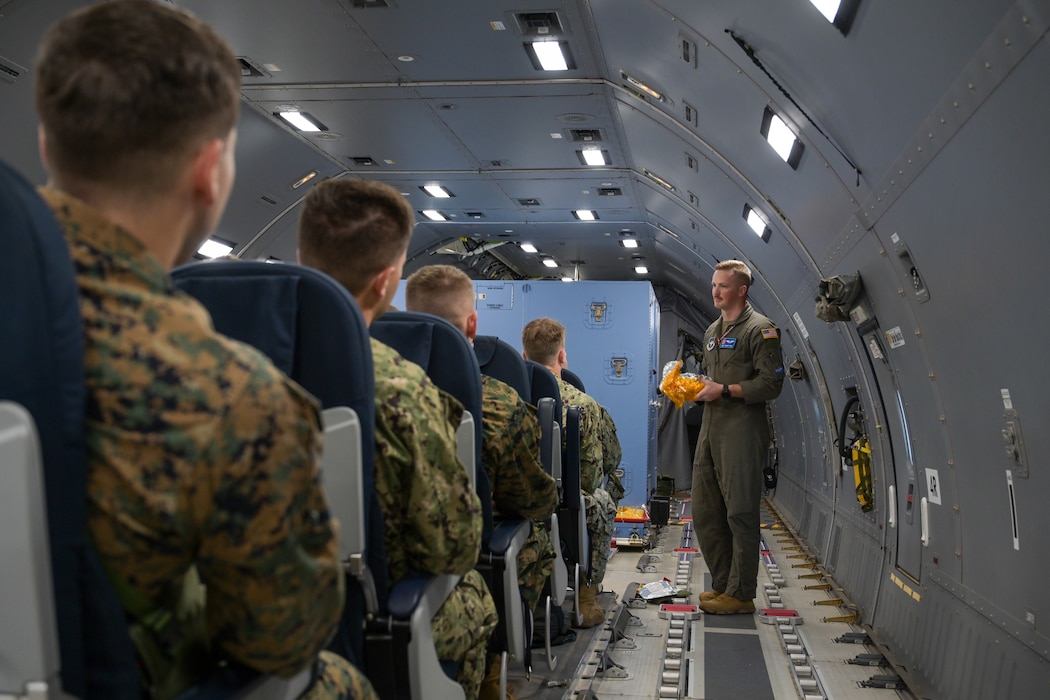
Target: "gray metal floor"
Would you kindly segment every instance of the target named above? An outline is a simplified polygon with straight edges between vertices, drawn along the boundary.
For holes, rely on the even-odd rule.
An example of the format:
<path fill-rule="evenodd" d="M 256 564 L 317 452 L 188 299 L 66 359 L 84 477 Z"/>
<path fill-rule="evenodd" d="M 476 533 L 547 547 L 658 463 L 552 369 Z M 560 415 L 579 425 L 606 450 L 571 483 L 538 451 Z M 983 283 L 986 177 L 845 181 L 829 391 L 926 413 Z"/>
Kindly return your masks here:
<path fill-rule="evenodd" d="M 599 600 L 609 612 L 605 627 L 577 631 L 576 641 L 555 648 L 557 667 L 548 670 L 542 648 L 533 651 L 533 675 L 528 679 L 520 663 L 512 662 L 508 674 L 515 699 L 542 700 L 589 698 L 628 700 L 683 698 L 694 700 L 896 700 L 910 696 L 904 691 L 859 687 L 874 676 L 891 675 L 893 670 L 847 662 L 875 652 L 874 646 L 841 641 L 862 638 L 859 628 L 838 619 L 849 612 L 827 604 L 833 593 L 814 588 L 814 579 L 800 578 L 811 571 L 795 556 L 794 543 L 768 511 L 765 516 L 763 540 L 769 551 L 763 551 L 756 608 L 771 610 L 793 609 L 799 613 L 789 623 L 767 614 L 723 616 L 661 612 L 654 602 L 640 607 L 620 605 L 622 597 L 639 585 L 665 578 L 690 592 L 682 602 L 694 603 L 699 592 L 709 587 L 710 577 L 700 553 L 676 552 L 682 545 L 693 546 L 689 521 L 675 520 L 673 514 L 687 512 L 687 503 L 672 503 L 672 524 L 650 534 L 650 550 L 620 550 L 610 561 Z"/>

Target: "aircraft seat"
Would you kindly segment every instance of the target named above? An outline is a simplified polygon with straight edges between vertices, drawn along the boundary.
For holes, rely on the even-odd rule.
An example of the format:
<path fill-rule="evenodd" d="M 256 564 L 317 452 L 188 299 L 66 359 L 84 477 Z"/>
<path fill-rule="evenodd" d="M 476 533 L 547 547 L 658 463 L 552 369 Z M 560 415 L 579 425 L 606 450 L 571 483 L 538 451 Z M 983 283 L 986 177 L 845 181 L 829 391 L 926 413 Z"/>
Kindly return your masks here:
<path fill-rule="evenodd" d="M 582 379 L 575 373 L 567 368 L 562 368 L 561 373 L 561 378 L 568 383 L 583 392 L 586 392 Z"/>
<path fill-rule="evenodd" d="M 374 337 L 396 349 L 407 359 L 420 365 L 437 386 L 457 398 L 471 414 L 478 417 L 474 434 L 475 455 L 476 491 L 481 502 L 485 524 L 481 554 L 477 569 L 484 577 L 494 598 L 499 616 L 499 623 L 489 650 L 504 653 L 503 666 L 505 671 L 506 653 L 522 661 L 531 639 L 531 629 L 527 640 L 524 606 L 518 587 L 516 556 L 529 535 L 530 522 L 521 518 L 506 518 L 497 523 L 493 522 L 490 483 L 481 461 L 482 428 L 480 419 L 482 402 L 481 375 L 477 357 L 462 332 L 444 319 L 425 313 L 397 311 L 387 313 L 372 323 L 371 331 Z M 501 675 L 501 689 L 505 692 L 506 673 Z"/>
<path fill-rule="evenodd" d="M 384 522 L 374 485 L 374 439 L 363 439 L 374 435 L 374 375 L 368 330 L 356 302 L 338 282 L 317 270 L 293 264 L 271 264 L 254 261 L 218 261 L 184 266 L 172 271 L 176 286 L 197 298 L 210 311 L 216 330 L 262 350 L 276 366 L 318 398 L 326 410 L 325 423 L 360 422 L 360 472 L 356 475 L 347 463 L 329 464 L 335 453 L 326 448 L 323 466 L 326 494 L 334 515 L 341 520 L 340 553 L 347 568 L 347 601 L 339 630 L 329 648 L 352 661 L 367 674 L 381 697 L 405 697 L 411 687 L 444 688 L 450 698 L 463 690 L 443 673 L 428 676 L 438 664 L 428 622 L 444 598 L 434 606 L 434 597 L 453 588 L 458 577 L 407 580 L 388 591 Z M 337 407 L 351 408 L 353 415 L 331 413 Z M 360 500 L 355 503 L 353 491 L 360 486 Z M 394 607 L 388 601 L 410 601 Z"/>

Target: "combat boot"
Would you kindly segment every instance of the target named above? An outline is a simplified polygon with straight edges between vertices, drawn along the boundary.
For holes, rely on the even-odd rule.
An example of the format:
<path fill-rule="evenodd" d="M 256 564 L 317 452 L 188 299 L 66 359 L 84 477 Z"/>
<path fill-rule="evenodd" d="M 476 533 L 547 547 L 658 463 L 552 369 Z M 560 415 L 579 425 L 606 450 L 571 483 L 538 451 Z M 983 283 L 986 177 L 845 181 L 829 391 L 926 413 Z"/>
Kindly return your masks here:
<path fill-rule="evenodd" d="M 723 593 L 722 591 L 713 590 L 711 591 L 705 591 L 699 594 L 699 600 L 702 602 L 710 601 L 715 599 Z"/>
<path fill-rule="evenodd" d="M 741 600 L 724 593 L 711 600 L 700 602 L 700 607 L 705 613 L 725 615 L 726 614 L 751 614 L 755 612 L 755 608 L 753 600 Z"/>
<path fill-rule="evenodd" d="M 605 619 L 605 611 L 596 603 L 597 584 L 591 584 L 589 585 L 581 584 L 579 595 L 579 603 L 583 621 L 578 627 L 583 628 L 590 628 L 603 623 Z"/>
<path fill-rule="evenodd" d="M 489 664 L 487 673 L 480 686 L 478 700 L 516 700 L 512 692 L 512 689 L 508 683 L 505 697 L 501 698 L 500 693 L 501 665 L 501 655 L 497 654 L 489 654 Z"/>

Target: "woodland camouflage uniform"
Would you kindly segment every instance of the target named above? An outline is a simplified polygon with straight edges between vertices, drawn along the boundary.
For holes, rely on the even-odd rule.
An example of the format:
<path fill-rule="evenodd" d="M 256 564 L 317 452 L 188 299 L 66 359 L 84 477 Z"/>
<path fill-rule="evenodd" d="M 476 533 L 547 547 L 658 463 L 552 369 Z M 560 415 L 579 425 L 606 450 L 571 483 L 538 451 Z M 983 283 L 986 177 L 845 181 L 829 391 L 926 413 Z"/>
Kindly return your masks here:
<path fill-rule="evenodd" d="M 373 338 L 371 342 L 376 384 L 376 459 L 375 482 L 386 525 L 386 546 L 391 586 L 414 570 L 435 574 L 456 574 L 464 577 L 432 621 L 432 629 L 439 658 L 459 663 L 458 679 L 468 699 L 475 698 L 486 670 L 485 646 L 498 620 L 493 600 L 480 574 L 473 570 L 479 556 L 482 528 L 482 507 L 456 454 L 455 430 L 463 413 L 463 405 L 431 383 L 422 368 L 402 357 L 397 351 Z"/>
<path fill-rule="evenodd" d="M 89 465 L 89 531 L 111 578 L 156 604 L 193 564 L 207 588 L 204 615 L 211 651 L 261 672 L 288 676 L 315 663 L 319 676 L 306 698 L 375 698 L 368 681 L 342 657 L 321 651 L 340 620 L 344 598 L 342 567 L 338 559 L 336 532 L 319 480 L 320 423 L 317 402 L 254 349 L 216 333 L 206 310 L 190 297 L 174 289 L 170 276 L 140 241 L 83 202 L 54 190 L 41 190 L 62 225 L 73 256 L 80 291 L 85 337 L 85 374 L 88 393 L 86 431 Z"/>
<path fill-rule="evenodd" d="M 482 461 L 491 483 L 494 511 L 496 515 L 533 518 L 532 531 L 518 556 L 518 581 L 530 610 L 535 609 L 542 589 L 553 568 L 555 555 L 544 520 L 558 507 L 557 483 L 544 469 L 539 456 L 540 431 L 535 408 L 524 401 L 512 387 L 493 377 L 482 375 Z"/>

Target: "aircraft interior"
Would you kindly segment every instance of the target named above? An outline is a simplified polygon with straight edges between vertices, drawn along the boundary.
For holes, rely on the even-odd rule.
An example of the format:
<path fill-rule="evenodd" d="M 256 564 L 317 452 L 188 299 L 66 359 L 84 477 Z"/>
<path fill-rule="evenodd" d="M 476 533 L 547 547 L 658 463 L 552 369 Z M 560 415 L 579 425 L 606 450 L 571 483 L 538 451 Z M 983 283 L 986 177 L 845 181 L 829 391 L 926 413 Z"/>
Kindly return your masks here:
<path fill-rule="evenodd" d="M 328 177 L 378 180 L 399 189 L 417 215 L 404 274 L 436 262 L 460 267 L 494 303 L 479 308 L 481 329 L 520 349 L 520 325 L 541 314 L 570 320 L 569 366 L 611 406 L 633 483 L 624 504 L 648 509 L 642 526 L 622 521 L 605 591 L 609 624 L 562 647 L 534 648 L 531 674 L 512 653 L 505 673 L 518 698 L 928 698 L 932 700 L 1032 699 L 1050 696 L 1050 606 L 1045 606 L 1050 483 L 1038 464 L 1049 455 L 1046 358 L 1050 327 L 1037 307 L 1049 244 L 1041 208 L 1050 189 L 1050 0 L 454 0 L 172 0 L 215 27 L 239 57 L 243 79 L 233 194 L 211 241 L 242 260 L 296 263 L 296 225 L 304 195 Z M 691 372 L 706 328 L 719 317 L 709 289 L 714 265 L 742 259 L 755 275 L 748 299 L 779 328 L 789 378 L 771 408 L 777 483 L 765 499 L 759 614 L 747 623 L 635 605 L 636 584 L 684 575 L 679 586 L 697 593 L 706 583 L 689 516 L 690 410 L 673 408 L 657 391 L 664 365 L 680 358 Z M 0 0 L 0 157 L 37 186 L 48 180 L 38 152 L 32 85 L 38 40 L 51 22 L 86 3 L 76 0 Z M 657 525 L 651 503 L 659 494 L 669 511 Z"/>

